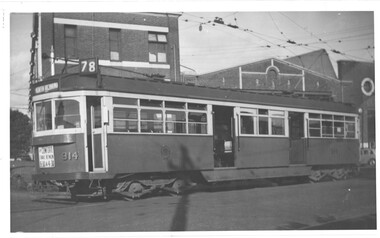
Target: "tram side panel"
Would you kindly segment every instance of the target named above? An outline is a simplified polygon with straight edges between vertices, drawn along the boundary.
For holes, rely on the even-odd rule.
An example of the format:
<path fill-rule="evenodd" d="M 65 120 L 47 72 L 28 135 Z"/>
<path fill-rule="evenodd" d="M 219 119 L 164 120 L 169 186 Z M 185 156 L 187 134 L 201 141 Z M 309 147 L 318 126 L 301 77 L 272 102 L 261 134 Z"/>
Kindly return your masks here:
<path fill-rule="evenodd" d="M 271 167 L 280 167 L 289 165 L 289 138 L 272 138 L 258 137 L 254 138 L 250 137 L 240 137 L 238 144 L 236 166 L 239 168 L 248 168 Z"/>
<path fill-rule="evenodd" d="M 67 134 L 65 135 L 58 135 L 35 137 L 33 140 L 33 144 L 35 156 L 36 170 L 36 176 L 40 175 L 42 180 L 48 179 L 56 180 L 70 178 L 69 173 L 78 173 L 85 172 L 86 168 L 84 138 L 84 134 Z"/>
<path fill-rule="evenodd" d="M 171 135 L 134 135 L 108 134 L 108 164 L 110 173 L 135 173 L 156 172 L 185 171 L 205 169 L 213 169 L 213 140 L 211 136 L 193 136 Z"/>
<path fill-rule="evenodd" d="M 353 164 L 357 164 L 359 159 L 359 141 L 354 139 L 350 140 L 336 139 L 324 139 L 314 138 L 308 140 L 307 145 L 307 150 L 306 156 L 308 165 L 334 165 Z"/>

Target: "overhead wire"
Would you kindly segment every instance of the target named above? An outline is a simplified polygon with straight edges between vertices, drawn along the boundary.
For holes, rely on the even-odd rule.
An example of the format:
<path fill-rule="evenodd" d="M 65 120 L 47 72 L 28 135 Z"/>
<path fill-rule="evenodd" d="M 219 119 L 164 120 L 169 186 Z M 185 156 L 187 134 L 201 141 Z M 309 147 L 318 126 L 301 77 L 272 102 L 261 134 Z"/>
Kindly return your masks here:
<path fill-rule="evenodd" d="M 360 58 L 360 57 L 350 55 L 343 52 L 339 50 L 337 50 L 332 47 L 327 43 L 323 41 L 320 37 L 316 35 L 312 32 L 307 30 L 302 26 L 296 22 L 291 18 L 285 14 L 283 13 L 279 13 L 284 16 L 293 23 L 300 28 L 313 36 L 313 37 L 318 39 L 321 43 L 325 44 L 329 47 L 331 52 L 342 55 L 342 56 L 351 60 L 350 56 L 351 57 Z"/>
<path fill-rule="evenodd" d="M 343 41 L 338 39 L 330 40 L 323 40 L 315 34 L 313 32 L 307 31 L 304 28 L 294 21 L 289 17 L 287 15 L 283 14 L 286 17 L 295 24 L 302 29 L 313 36 L 313 37 L 318 39 L 318 41 L 317 42 L 294 44 L 297 43 L 293 40 L 287 39 L 288 37 L 284 36 L 284 33 L 283 33 L 275 22 L 272 15 L 270 15 L 274 23 L 274 24 L 283 37 L 285 38 L 287 45 L 276 44 L 267 39 L 263 38 L 256 33 L 259 33 L 248 29 L 243 29 L 243 30 L 244 31 L 252 34 L 253 36 L 258 38 L 272 45 L 272 46 L 268 45 L 264 45 L 260 46 L 263 47 L 272 48 L 270 47 L 275 46 L 286 49 L 291 53 L 294 55 L 296 55 L 294 52 L 287 48 L 289 48 L 295 46 L 301 46 L 306 49 L 310 49 L 312 47 L 308 44 L 318 44 L 322 43 L 327 45 L 330 49 L 330 51 L 334 53 L 343 55 L 344 57 L 344 53 L 340 51 L 335 49 L 329 45 L 329 42 L 335 42 L 335 41 L 340 43 Z M 368 33 L 364 35 L 359 35 L 342 37 L 342 39 L 348 39 L 353 40 L 358 37 L 362 37 L 366 35 L 371 35 L 371 33 Z M 210 21 L 210 20 L 207 22 L 198 22 L 201 24 L 211 24 L 211 22 L 213 26 L 216 26 L 215 21 Z M 207 20 L 206 18 L 186 13 L 188 15 L 194 17 L 199 18 L 203 20 Z M 224 22 L 218 22 L 218 24 L 229 27 L 231 26 L 224 24 Z M 240 30 L 242 30 L 237 24 L 234 28 Z M 194 20 L 190 20 L 186 19 L 185 21 L 192 21 Z M 270 36 L 271 37 L 276 39 L 279 40 L 278 38 Z M 358 29 L 356 28 L 351 28 L 354 29 Z M 324 48 L 320 48 L 318 49 L 322 49 Z M 234 14 L 229 14 L 232 15 Z M 192 56 L 194 55 L 193 53 Z"/>

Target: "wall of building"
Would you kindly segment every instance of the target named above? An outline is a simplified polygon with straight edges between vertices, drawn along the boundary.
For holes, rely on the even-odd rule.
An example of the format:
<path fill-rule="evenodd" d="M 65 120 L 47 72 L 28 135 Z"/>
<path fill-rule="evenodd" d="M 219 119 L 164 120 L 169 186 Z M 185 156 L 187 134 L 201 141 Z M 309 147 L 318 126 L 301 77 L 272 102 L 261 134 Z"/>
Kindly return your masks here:
<path fill-rule="evenodd" d="M 113 68 L 125 69 L 151 75 L 161 75 L 166 79 L 180 81 L 179 45 L 178 22 L 178 15 L 171 14 L 131 13 L 41 13 L 41 48 L 42 52 L 49 56 L 52 46 L 54 49 L 54 56 L 60 58 L 65 58 L 64 37 L 64 24 L 58 23 L 54 23 L 54 18 L 112 23 L 145 26 L 161 27 L 168 28 L 166 51 L 167 63 L 149 63 L 149 53 L 148 30 L 125 29 L 121 29 L 120 58 L 118 62 L 110 62 L 109 28 L 94 26 L 77 25 L 77 58 L 82 59 L 98 57 L 100 61 L 107 61 L 107 65 L 111 64 Z M 140 75 L 107 67 L 102 67 L 102 74 L 106 74 L 125 77 L 142 77 Z M 49 59 L 42 60 L 44 77 L 51 75 L 51 64 Z M 60 74 L 64 66 L 63 61 L 55 61 L 55 72 Z M 66 67 L 67 72 L 78 72 L 79 67 Z M 127 61 L 127 66 L 120 66 Z"/>
<path fill-rule="evenodd" d="M 198 85 L 205 86 L 242 89 L 249 90 L 272 90 L 295 91 L 318 92 L 323 92 L 331 95 L 335 101 L 339 101 L 341 97 L 340 83 L 337 79 L 326 77 L 291 64 L 287 62 L 274 59 L 265 60 L 245 65 L 238 66 L 193 77 L 186 78 L 186 81 Z"/>
<path fill-rule="evenodd" d="M 375 92 L 369 95 L 367 95 L 362 91 L 369 92 L 369 89 L 362 87 L 363 80 L 371 80 L 375 84 L 375 78 L 374 63 L 351 61 L 338 61 L 338 76 L 343 85 L 342 90 L 342 97 L 344 103 L 352 104 L 358 112 L 361 118 L 361 122 L 360 129 L 362 133 L 360 137 L 362 147 L 370 147 L 375 145 L 376 138 L 375 137 Z"/>

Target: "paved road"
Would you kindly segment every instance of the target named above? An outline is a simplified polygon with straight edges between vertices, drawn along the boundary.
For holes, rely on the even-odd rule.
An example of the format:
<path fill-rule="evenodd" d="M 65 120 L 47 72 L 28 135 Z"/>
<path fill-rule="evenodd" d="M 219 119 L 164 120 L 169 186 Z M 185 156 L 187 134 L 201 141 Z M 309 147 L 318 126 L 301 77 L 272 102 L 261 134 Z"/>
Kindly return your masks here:
<path fill-rule="evenodd" d="M 356 229 L 354 218 L 371 223 L 368 228 L 375 228 L 376 220 L 376 190 L 375 179 L 351 179 L 345 181 L 290 185 L 286 186 L 245 188 L 247 189 L 221 191 L 200 191 L 179 197 L 166 196 L 154 197 L 136 201 L 129 201 L 115 200 L 104 202 L 87 200 L 74 204 L 48 203 L 30 199 L 30 194 L 20 192 L 11 194 L 11 232 L 55 232 L 104 231 L 173 231 L 177 230 L 198 231 L 245 230 L 326 229 L 331 229 L 334 223 L 339 223 L 342 229 L 348 228 L 338 222 L 349 219 L 351 228 Z"/>

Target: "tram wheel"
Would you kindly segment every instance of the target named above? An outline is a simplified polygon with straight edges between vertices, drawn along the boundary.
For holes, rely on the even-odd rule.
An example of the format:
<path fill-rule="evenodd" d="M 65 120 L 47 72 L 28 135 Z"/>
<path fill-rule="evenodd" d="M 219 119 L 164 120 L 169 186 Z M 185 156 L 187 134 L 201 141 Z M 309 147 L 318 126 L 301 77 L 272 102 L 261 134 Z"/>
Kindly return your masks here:
<path fill-rule="evenodd" d="M 133 182 L 129 185 L 128 192 L 130 192 L 132 194 L 138 194 L 143 192 L 144 190 L 144 188 L 142 184 L 138 182 Z"/>
<path fill-rule="evenodd" d="M 187 186 L 187 185 L 186 181 L 181 179 L 178 179 L 174 181 L 172 185 L 172 188 L 175 193 L 180 194 L 184 191 Z"/>

